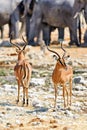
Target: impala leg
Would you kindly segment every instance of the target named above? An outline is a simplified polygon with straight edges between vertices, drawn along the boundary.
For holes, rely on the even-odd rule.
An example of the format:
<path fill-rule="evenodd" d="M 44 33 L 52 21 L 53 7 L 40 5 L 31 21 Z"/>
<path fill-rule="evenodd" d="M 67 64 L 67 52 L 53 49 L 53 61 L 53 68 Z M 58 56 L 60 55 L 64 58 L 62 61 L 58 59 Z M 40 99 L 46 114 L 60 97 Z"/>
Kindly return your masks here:
<path fill-rule="evenodd" d="M 25 87 L 23 87 L 23 106 L 25 103 Z"/>
<path fill-rule="evenodd" d="M 25 103 L 25 85 L 24 81 L 22 81 L 23 91 L 23 107 Z"/>
<path fill-rule="evenodd" d="M 64 104 L 64 109 L 66 107 L 65 98 L 65 84 L 63 84 L 63 92 Z"/>
<path fill-rule="evenodd" d="M 67 107 L 68 105 L 68 91 L 66 87 L 65 87 L 67 98 Z"/>
<path fill-rule="evenodd" d="M 54 108 L 56 108 L 56 104 L 57 96 L 57 86 L 58 85 L 54 84 L 55 96 Z"/>
<path fill-rule="evenodd" d="M 17 103 L 17 105 L 19 101 L 20 89 L 20 82 L 21 81 L 17 80 L 18 86 L 18 92 Z"/>
<path fill-rule="evenodd" d="M 71 102 L 72 92 L 72 79 L 70 79 L 70 104 L 71 106 Z"/>
<path fill-rule="evenodd" d="M 26 88 L 26 103 L 28 107 L 28 88 Z"/>

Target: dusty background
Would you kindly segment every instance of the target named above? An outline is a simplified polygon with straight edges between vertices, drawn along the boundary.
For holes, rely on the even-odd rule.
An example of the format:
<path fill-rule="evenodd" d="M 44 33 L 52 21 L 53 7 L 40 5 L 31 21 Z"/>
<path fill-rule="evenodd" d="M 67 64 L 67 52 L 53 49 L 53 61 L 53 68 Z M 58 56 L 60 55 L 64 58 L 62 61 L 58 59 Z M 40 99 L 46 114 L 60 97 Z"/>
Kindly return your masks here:
<path fill-rule="evenodd" d="M 51 79 L 51 75 L 56 62 L 53 58 L 53 54 L 49 52 L 46 50 L 44 55 L 43 53 L 39 46 L 35 47 L 33 47 L 27 46 L 28 51 L 26 56 L 32 64 L 33 71 L 29 89 L 29 97 L 30 103 L 28 107 L 24 106 L 23 108 L 22 105 L 22 86 L 21 89 L 20 102 L 18 105 L 16 104 L 17 94 L 17 83 L 15 78 L 13 69 L 17 59 L 17 55 L 14 47 L 4 44 L 5 43 L 10 40 L 7 37 L 7 29 L 6 29 L 4 34 L 5 38 L 1 41 L 1 45 L 3 40 L 4 40 L 3 46 L 1 47 L 0 48 L 0 97 L 0 130 L 87 130 L 87 47 L 82 47 L 78 48 L 75 46 L 69 47 L 67 43 L 69 42 L 69 36 L 68 29 L 66 29 L 65 34 L 65 42 L 63 43 L 64 47 L 71 58 L 68 62 L 72 62 L 72 66 L 74 71 L 73 82 L 73 88 L 72 105 L 70 108 L 64 109 L 63 104 L 62 92 L 62 88 L 60 86 L 57 100 L 57 111 L 52 111 L 54 100 L 54 92 L 53 85 Z M 50 47 L 55 50 L 61 55 L 63 54 L 59 44 L 51 44 Z M 57 39 L 57 30 L 55 30 L 52 34 L 52 41 Z M 82 36 L 83 35 L 85 31 L 83 28 L 82 32 Z"/>

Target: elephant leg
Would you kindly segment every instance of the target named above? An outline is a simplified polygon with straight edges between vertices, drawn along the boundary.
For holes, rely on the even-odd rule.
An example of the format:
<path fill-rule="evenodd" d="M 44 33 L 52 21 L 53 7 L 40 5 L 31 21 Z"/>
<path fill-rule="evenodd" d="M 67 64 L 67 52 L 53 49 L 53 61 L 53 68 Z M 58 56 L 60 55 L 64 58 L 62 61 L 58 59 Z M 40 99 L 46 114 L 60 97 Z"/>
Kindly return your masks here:
<path fill-rule="evenodd" d="M 2 26 L 0 27 L 1 33 L 1 38 L 3 38 L 4 27 Z"/>
<path fill-rule="evenodd" d="M 61 41 L 64 41 L 64 28 L 60 27 L 58 27 L 58 35 L 59 33 L 58 38 L 58 42 L 61 43 Z"/>
<path fill-rule="evenodd" d="M 43 39 L 43 33 L 42 28 L 38 34 L 37 39 L 37 44 L 40 45 L 42 43 Z"/>
<path fill-rule="evenodd" d="M 37 28 L 34 20 L 32 23 L 30 20 L 30 27 L 27 31 L 27 35 L 28 45 L 36 46 L 36 44 L 34 40 L 34 39 L 36 35 L 36 33 L 35 33 Z"/>
<path fill-rule="evenodd" d="M 19 15 L 18 10 L 15 10 L 13 14 L 11 16 L 11 34 L 10 34 L 12 37 L 14 39 L 19 37 Z"/>
<path fill-rule="evenodd" d="M 10 39 L 14 39 L 14 28 L 12 24 L 12 22 L 10 22 L 9 25 L 9 35 Z"/>
<path fill-rule="evenodd" d="M 35 21 L 31 20 L 33 21 L 30 21 L 30 26 L 29 37 L 28 44 L 31 45 L 35 46 L 36 44 L 34 41 L 34 39 L 35 37 L 40 38 L 41 26 L 41 21 L 37 19 L 37 21 L 33 20 Z M 40 40 L 42 39 L 37 39 Z M 39 40 L 39 42 L 40 42 L 40 41 Z"/>
<path fill-rule="evenodd" d="M 41 49 L 43 53 L 45 53 L 45 49 L 46 47 L 44 40 L 43 42 L 43 30 L 42 29 L 38 31 L 36 44 L 40 46 L 40 50 Z"/>
<path fill-rule="evenodd" d="M 74 39 L 74 35 L 73 37 L 72 32 L 69 28 L 70 38 L 69 46 L 70 45 L 74 45 L 74 41 L 75 43 Z"/>
<path fill-rule="evenodd" d="M 81 25 L 80 16 L 78 16 L 77 20 L 77 24 L 78 34 L 79 39 L 78 37 L 79 40 L 80 45 L 81 43 Z"/>
<path fill-rule="evenodd" d="M 25 29 L 27 40 L 28 41 L 29 41 L 29 37 L 30 27 L 30 17 L 27 13 L 26 17 L 26 21 L 25 26 L 26 24 L 26 31 Z"/>
<path fill-rule="evenodd" d="M 28 43 L 29 45 L 33 43 L 31 42 L 33 42 L 35 37 L 38 37 L 42 28 L 42 21 L 41 23 L 42 17 L 41 10 L 40 10 L 36 8 L 37 9 L 33 11 L 33 13 L 32 17 L 30 21 L 30 27 L 29 34 L 28 32 L 29 38 Z"/>
<path fill-rule="evenodd" d="M 14 27 L 14 38 L 18 38 L 19 36 L 19 21 L 16 21 Z"/>
<path fill-rule="evenodd" d="M 77 19 L 75 19 L 72 23 L 70 27 L 69 25 L 70 33 L 70 40 L 71 40 L 69 45 L 72 45 L 73 43 L 77 44 L 75 45 L 79 47 L 80 45 L 79 40 L 77 36 Z"/>
<path fill-rule="evenodd" d="M 21 27 L 19 33 L 19 37 L 22 37 L 22 33 L 25 32 L 25 21 L 24 21 L 22 22 L 21 23 Z"/>
<path fill-rule="evenodd" d="M 86 29 L 84 36 L 84 44 L 87 44 L 87 31 Z"/>
<path fill-rule="evenodd" d="M 44 40 L 46 45 L 49 45 L 51 40 L 51 27 L 48 25 L 43 25 L 43 40 Z"/>

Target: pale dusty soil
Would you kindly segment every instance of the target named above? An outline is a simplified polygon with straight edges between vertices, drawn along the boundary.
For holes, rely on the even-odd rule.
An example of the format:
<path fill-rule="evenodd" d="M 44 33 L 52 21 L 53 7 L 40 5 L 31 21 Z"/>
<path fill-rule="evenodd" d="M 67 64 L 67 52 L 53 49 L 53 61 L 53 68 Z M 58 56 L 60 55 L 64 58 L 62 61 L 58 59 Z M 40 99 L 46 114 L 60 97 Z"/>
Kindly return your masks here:
<path fill-rule="evenodd" d="M 9 123 L 7 128 L 1 124 L 0 125 L 0 130 L 87 130 L 87 108 L 86 111 L 82 113 L 79 114 L 78 118 L 74 119 L 75 118 L 68 118 L 64 116 L 64 118 L 60 119 L 56 119 L 52 117 L 51 118 L 51 113 L 50 109 L 47 113 L 48 117 L 48 119 L 43 118 L 39 118 L 38 115 L 37 115 L 32 114 L 28 116 L 27 114 L 20 117 L 21 122 L 20 124 L 16 124 L 16 123 L 9 125 Z M 82 59 L 87 62 L 87 47 L 85 48 L 77 48 L 76 46 L 72 47 L 69 47 L 67 44 L 64 46 L 67 52 L 68 52 L 72 59 L 77 60 Z M 12 61 L 16 60 L 17 55 L 15 53 L 15 49 L 12 47 L 1 47 L 0 50 L 0 64 L 2 60 L 3 61 L 8 61 L 12 60 Z M 44 65 L 46 61 L 52 62 L 52 59 L 50 57 L 51 53 L 46 50 L 46 54 L 45 55 L 41 61 L 38 61 L 38 58 L 34 63 L 35 66 L 38 62 L 44 62 Z M 37 47 L 31 47 L 29 53 L 35 52 L 36 53 L 41 53 L 40 47 L 39 46 Z M 60 56 L 62 53 L 62 49 L 61 51 L 60 45 L 52 45 L 49 47 L 51 47 L 55 50 L 60 53 Z M 15 105 L 16 106 L 15 102 L 16 96 L 14 99 L 14 95 L 9 97 L 5 96 L 9 99 L 7 100 L 11 100 L 11 103 Z M 6 111 L 5 107 L 0 106 L 0 112 L 2 112 L 4 114 Z M 29 106 L 24 108 L 26 111 L 31 110 L 32 110 L 32 106 Z M 73 102 L 78 101 L 78 98 L 74 98 L 73 101 Z M 1 97 L 1 101 L 0 102 L 4 99 L 5 99 L 5 97 Z M 12 113 L 12 116 L 15 116 L 15 113 Z M 84 101 L 85 99 L 86 101 L 87 97 L 84 97 Z M 66 42 L 68 38 L 66 35 Z M 39 125 L 35 125 L 36 122 Z M 53 37 L 52 37 L 52 39 L 56 39 Z M 13 66 L 14 66 L 14 64 L 10 64 Z M 17 106 L 20 108 L 20 105 Z M 12 120 L 12 117 L 9 119 Z M 56 32 L 55 34 L 54 36 L 56 36 Z M 3 63 L 2 66 L 4 65 Z M 13 122 L 15 122 L 14 120 Z"/>
<path fill-rule="evenodd" d="M 64 117 L 64 120 L 63 118 L 61 119 L 55 119 L 51 117 L 50 118 L 51 112 L 47 111 L 48 119 L 44 119 L 42 118 L 43 119 L 38 118 L 38 116 L 37 115 L 33 116 L 35 115 L 27 116 L 26 115 L 21 117 L 21 123 L 19 124 L 15 124 L 15 123 L 11 125 L 10 124 L 10 128 L 4 128 L 4 126 L 0 125 L 0 130 L 86 130 L 87 128 L 87 109 L 85 113 L 81 113 L 79 116 L 79 118 L 75 119 L 68 119 Z M 73 58 L 76 59 L 84 59 L 84 61 L 87 61 L 87 48 L 82 48 L 72 47 L 70 48 L 66 47 L 67 52 L 68 52 L 73 60 Z M 4 47 L 6 48 L 0 48 L 4 50 L 3 51 L 0 57 L 2 56 L 6 56 L 5 57 L 4 61 L 6 58 L 6 60 L 10 59 L 11 61 L 11 54 L 15 55 L 15 50 L 13 47 L 12 49 L 10 48 Z M 40 52 L 40 48 L 38 47 L 32 47 L 32 51 L 31 49 L 30 52 L 34 52 L 36 53 Z M 56 45 L 52 46 L 51 47 L 60 53 L 62 53 L 61 48 Z M 43 57 L 42 61 L 44 60 L 45 62 L 45 58 L 49 60 L 50 62 L 50 54 L 47 50 L 46 53 L 46 57 Z M 5 110 L 5 107 L 0 107 L 0 110 L 3 114 Z M 14 98 L 14 96 L 10 97 L 8 97 L 8 101 L 9 100 L 15 99 Z M 33 109 L 31 107 L 31 106 L 24 109 L 29 110 Z M 15 104 L 15 100 L 11 101 L 13 105 L 14 104 Z M 33 125 L 34 123 L 38 122 L 39 125 Z M 34 65 L 37 64 L 38 61 L 37 60 L 34 64 Z M 78 97 L 77 99 L 74 99 L 78 101 Z M 3 99 L 4 97 L 0 99 L 4 100 Z M 87 97 L 83 98 L 86 100 L 85 98 L 87 98 Z M 13 115 L 14 117 L 14 113 L 12 113 Z M 16 100 L 16 97 L 15 98 Z"/>

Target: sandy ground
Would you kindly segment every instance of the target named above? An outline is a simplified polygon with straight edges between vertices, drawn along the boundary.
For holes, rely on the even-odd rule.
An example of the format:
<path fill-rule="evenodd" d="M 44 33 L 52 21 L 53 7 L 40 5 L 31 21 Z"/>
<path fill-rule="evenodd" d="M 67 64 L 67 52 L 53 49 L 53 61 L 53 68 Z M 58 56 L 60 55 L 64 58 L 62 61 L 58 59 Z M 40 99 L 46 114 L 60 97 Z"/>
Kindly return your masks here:
<path fill-rule="evenodd" d="M 21 123 L 17 124 L 17 123 L 12 124 L 8 124 L 8 127 L 3 126 L 3 124 L 0 124 L 0 130 L 87 130 L 87 109 L 86 112 L 82 113 L 80 113 L 82 114 L 78 116 L 80 117 L 76 119 L 72 118 L 68 119 L 64 117 L 65 118 L 59 119 L 52 118 L 50 117 L 51 113 L 50 111 L 47 112 L 48 116 L 48 118 L 44 119 L 42 116 L 42 118 L 37 115 L 28 115 L 30 116 L 25 115 L 21 117 Z M 65 42 L 64 46 L 67 52 L 68 52 L 72 59 L 77 60 L 82 59 L 87 62 L 87 47 L 84 48 L 82 47 L 79 48 L 75 46 L 71 47 L 70 48 L 66 42 L 70 41 L 69 40 L 69 35 L 66 30 L 65 41 Z M 10 59 L 11 59 L 12 55 L 13 56 L 15 60 L 16 55 L 15 54 L 15 48 L 11 47 L 10 48 L 8 47 L 1 47 L 0 49 L 3 50 L 0 55 L 1 59 L 0 62 L 3 61 Z M 61 51 L 60 45 L 51 45 L 50 47 L 57 51 L 61 55 L 62 53 L 62 49 Z M 39 45 L 38 47 L 31 47 L 30 52 L 30 53 L 34 52 L 36 53 L 41 52 Z M 49 53 L 46 49 L 46 53 L 44 58 L 43 56 L 44 60 L 46 56 L 46 59 L 50 60 L 49 55 L 50 57 L 50 51 Z M 6 111 L 5 112 L 5 107 L 1 107 L 0 105 L 0 112 L 4 115 Z M 52 40 L 56 40 L 57 34 L 55 31 L 55 35 L 53 31 L 53 35 Z M 27 110 L 31 110 L 31 108 L 29 105 L 26 109 L 26 107 L 23 109 Z M 8 97 L 9 100 L 12 100 L 14 98 L 14 94 L 12 97 Z M 37 63 L 39 61 L 36 61 L 36 65 Z M 13 115 L 14 117 L 14 113 L 12 113 Z M 85 98 L 87 98 L 86 96 Z M 2 97 L 1 99 L 3 99 Z M 19 105 L 18 107 L 20 107 Z M 11 121 L 11 118 L 10 119 Z"/>

